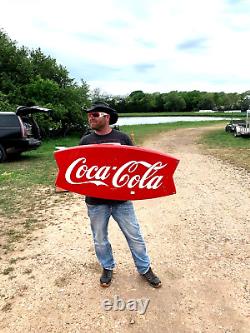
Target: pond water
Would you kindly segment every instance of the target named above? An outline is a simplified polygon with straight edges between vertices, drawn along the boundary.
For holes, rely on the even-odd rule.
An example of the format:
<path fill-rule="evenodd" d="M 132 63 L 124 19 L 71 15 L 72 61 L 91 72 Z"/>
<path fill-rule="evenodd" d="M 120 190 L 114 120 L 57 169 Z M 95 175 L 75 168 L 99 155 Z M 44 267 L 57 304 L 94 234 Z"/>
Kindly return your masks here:
<path fill-rule="evenodd" d="M 161 116 L 153 117 L 155 116 L 151 117 L 120 117 L 117 122 L 117 125 L 121 126 L 126 125 L 130 125 L 149 124 L 168 123 L 172 123 L 182 121 L 186 122 L 191 121 L 204 121 L 229 120 L 232 118 L 213 117 L 199 116 L 201 117 L 191 116 L 177 116 L 179 117 L 173 116 Z"/>

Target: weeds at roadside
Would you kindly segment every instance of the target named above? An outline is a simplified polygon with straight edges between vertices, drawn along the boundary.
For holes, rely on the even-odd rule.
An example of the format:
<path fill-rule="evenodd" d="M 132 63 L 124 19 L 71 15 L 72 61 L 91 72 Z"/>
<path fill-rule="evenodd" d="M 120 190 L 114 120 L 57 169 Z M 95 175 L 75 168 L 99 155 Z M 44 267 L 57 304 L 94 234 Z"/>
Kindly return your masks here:
<path fill-rule="evenodd" d="M 1 311 L 6 312 L 7 312 L 11 311 L 12 307 L 12 304 L 9 302 L 7 302 L 1 309 Z"/>
<path fill-rule="evenodd" d="M 6 236 L 8 237 L 8 243 L 12 243 L 17 242 L 21 239 L 24 238 L 24 233 L 20 231 L 14 229 L 10 229 L 6 232 Z"/>
<path fill-rule="evenodd" d="M 25 222 L 23 224 L 24 228 L 28 231 L 30 231 L 35 230 L 38 222 L 38 220 L 34 218 L 27 218 Z"/>
<path fill-rule="evenodd" d="M 4 254 L 6 254 L 10 252 L 14 251 L 15 246 L 13 245 L 15 244 L 4 243 L 6 244 L 4 244 L 1 246 L 4 251 Z"/>
<path fill-rule="evenodd" d="M 23 273 L 24 274 L 31 274 L 32 273 L 32 269 L 28 268 L 26 268 Z"/>
<path fill-rule="evenodd" d="M 16 264 L 18 260 L 18 258 L 11 258 L 9 262 L 11 264 Z"/>
<path fill-rule="evenodd" d="M 7 275 L 14 271 L 14 269 L 11 265 L 10 267 L 4 269 L 2 272 L 3 275 Z"/>

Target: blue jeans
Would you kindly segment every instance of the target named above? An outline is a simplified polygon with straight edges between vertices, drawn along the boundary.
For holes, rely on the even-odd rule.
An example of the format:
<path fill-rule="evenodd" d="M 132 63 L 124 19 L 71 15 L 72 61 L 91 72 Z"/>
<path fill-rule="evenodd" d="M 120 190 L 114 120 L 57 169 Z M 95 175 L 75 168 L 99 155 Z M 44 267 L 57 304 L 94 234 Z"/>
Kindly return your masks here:
<path fill-rule="evenodd" d="M 143 274 L 146 273 L 150 266 L 150 261 L 148 257 L 144 240 L 135 214 L 133 205 L 131 201 L 127 201 L 123 203 L 113 204 L 87 205 L 88 211 L 88 215 L 90 219 L 96 254 L 100 264 L 103 268 L 112 270 L 115 266 L 111 245 L 108 239 L 108 225 L 111 215 L 118 224 L 128 243 L 134 262 L 139 273 Z"/>

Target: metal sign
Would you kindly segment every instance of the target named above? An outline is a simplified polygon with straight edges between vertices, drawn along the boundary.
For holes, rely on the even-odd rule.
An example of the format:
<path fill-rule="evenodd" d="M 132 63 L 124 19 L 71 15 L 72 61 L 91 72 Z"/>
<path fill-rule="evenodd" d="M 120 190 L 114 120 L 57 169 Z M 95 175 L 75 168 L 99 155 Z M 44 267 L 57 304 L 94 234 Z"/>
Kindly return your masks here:
<path fill-rule="evenodd" d="M 174 172 L 179 162 L 176 158 L 156 151 L 133 146 L 101 144 L 78 146 L 57 151 L 54 154 L 59 170 L 56 181 L 56 186 L 66 190 L 84 195 L 98 198 L 118 200 L 139 200 L 171 195 L 176 193 L 173 177 Z"/>

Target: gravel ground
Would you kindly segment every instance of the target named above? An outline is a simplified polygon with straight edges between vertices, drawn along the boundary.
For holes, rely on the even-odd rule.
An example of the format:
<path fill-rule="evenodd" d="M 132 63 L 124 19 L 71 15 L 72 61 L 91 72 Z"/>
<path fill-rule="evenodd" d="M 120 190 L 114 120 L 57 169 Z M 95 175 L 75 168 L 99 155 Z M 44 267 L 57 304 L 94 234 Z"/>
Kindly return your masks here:
<path fill-rule="evenodd" d="M 18 243 L 14 251 L 0 256 L 1 271 L 11 268 L 9 274 L 0 274 L 0 333 L 19 332 L 145 332 L 177 332 L 246 333 L 250 331 L 250 311 L 249 230 L 250 212 L 249 208 L 250 176 L 246 171 L 234 167 L 210 156 L 203 155 L 196 140 L 206 128 L 193 128 L 173 131 L 146 142 L 143 146 L 171 154 L 181 160 L 174 176 L 178 194 L 172 196 L 135 202 L 136 213 L 139 219 L 153 267 L 163 282 L 162 288 L 154 289 L 147 285 L 136 271 L 126 243 L 115 221 L 110 221 L 110 238 L 117 264 L 112 285 L 106 289 L 99 287 L 100 268 L 96 260 L 85 206 L 81 196 L 68 193 L 52 194 L 62 198 L 38 213 L 46 218 L 48 227 L 33 231 L 31 241 Z M 101 303 L 106 299 L 113 303 L 116 298 L 125 301 L 150 299 L 146 314 L 141 314 L 138 307 L 105 311 Z"/>

